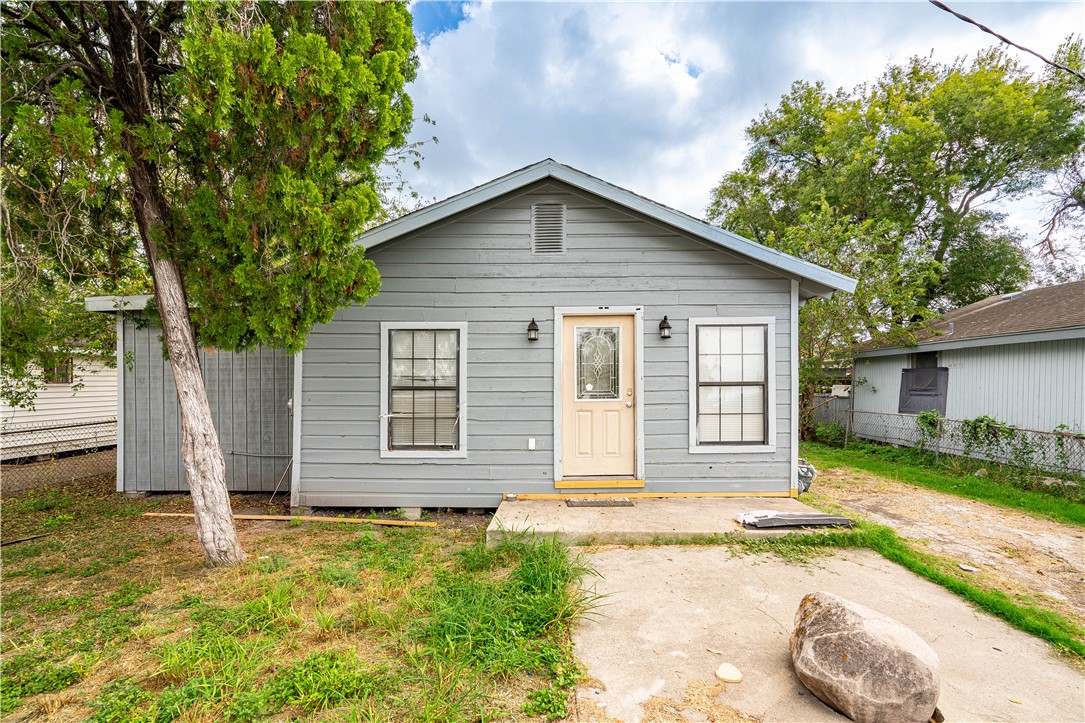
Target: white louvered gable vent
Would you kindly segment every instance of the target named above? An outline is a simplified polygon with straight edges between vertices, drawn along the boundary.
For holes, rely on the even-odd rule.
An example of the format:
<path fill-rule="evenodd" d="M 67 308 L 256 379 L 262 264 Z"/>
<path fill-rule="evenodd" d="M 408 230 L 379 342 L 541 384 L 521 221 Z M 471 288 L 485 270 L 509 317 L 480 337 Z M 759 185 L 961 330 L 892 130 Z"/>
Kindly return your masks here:
<path fill-rule="evenodd" d="M 560 254 L 565 252 L 565 224 L 566 206 L 562 203 L 538 203 L 532 205 L 532 252 L 538 254 Z"/>

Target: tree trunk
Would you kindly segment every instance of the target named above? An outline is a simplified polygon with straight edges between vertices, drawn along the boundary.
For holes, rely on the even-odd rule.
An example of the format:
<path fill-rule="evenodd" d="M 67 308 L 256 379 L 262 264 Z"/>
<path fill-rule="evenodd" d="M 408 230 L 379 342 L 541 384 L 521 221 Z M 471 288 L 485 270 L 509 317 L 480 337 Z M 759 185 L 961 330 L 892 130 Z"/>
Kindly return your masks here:
<path fill-rule="evenodd" d="M 800 441 L 808 442 L 816 440 L 817 425 L 814 413 L 814 403 L 815 399 L 812 386 L 804 384 L 800 386 L 800 398 L 799 423 Z"/>
<path fill-rule="evenodd" d="M 125 152 L 131 203 L 151 271 L 169 359 L 176 384 L 182 431 L 182 458 L 194 506 L 197 535 L 210 564 L 232 566 L 245 558 L 238 542 L 225 480 L 225 465 L 202 376 L 181 273 L 176 263 L 160 252 L 175 242 L 170 207 L 162 188 L 154 158 L 135 136 L 135 129 L 152 130 L 152 121 L 170 117 L 163 102 L 164 78 L 174 71 L 176 56 L 164 62 L 162 55 L 180 51 L 166 49 L 162 43 L 179 43 L 178 26 L 184 16 L 182 3 L 119 2 L 73 3 L 26 2 L 21 6 L 6 2 L 3 7 L 4 21 L 30 35 L 29 47 L 40 46 L 29 57 L 34 62 L 46 62 L 55 69 L 30 92 L 47 103 L 57 103 L 49 87 L 57 77 L 77 78 L 98 101 L 102 117 L 114 109 L 123 114 L 125 128 L 119 138 Z"/>
<path fill-rule="evenodd" d="M 209 405 L 180 271 L 176 263 L 160 254 L 155 239 L 157 233 L 169 238 L 168 206 L 158 192 L 154 169 L 141 159 L 133 139 L 128 138 L 129 154 L 132 159 L 128 172 L 133 190 L 132 204 L 153 275 L 156 302 L 177 391 L 182 432 L 182 459 L 194 507 L 197 537 L 211 565 L 234 565 L 243 560 L 245 555 L 238 542 L 225 479 L 225 463 Z"/>

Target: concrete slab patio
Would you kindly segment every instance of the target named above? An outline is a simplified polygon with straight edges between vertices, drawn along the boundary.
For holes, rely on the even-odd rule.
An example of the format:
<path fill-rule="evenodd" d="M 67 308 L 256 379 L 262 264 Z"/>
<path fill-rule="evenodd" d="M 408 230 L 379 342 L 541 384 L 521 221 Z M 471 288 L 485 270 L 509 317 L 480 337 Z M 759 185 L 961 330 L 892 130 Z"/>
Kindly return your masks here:
<path fill-rule="evenodd" d="M 727 708 L 762 721 L 846 721 L 811 695 L 793 674 L 788 646 L 795 611 L 805 593 L 821 590 L 832 592 L 889 615 L 912 629 L 934 648 L 941 660 L 942 686 L 939 706 L 947 721 L 1080 721 L 1085 719 L 1085 675 L 1056 656 L 1048 644 L 973 608 L 960 598 L 869 551 L 846 551 L 807 565 L 789 564 L 772 555 L 737 556 L 729 547 L 610 548 L 589 554 L 589 561 L 599 573 L 593 588 L 605 596 L 593 616 L 582 622 L 574 636 L 575 653 L 590 679 L 577 694 L 578 721 L 738 720 Z M 736 665 L 745 676 L 740 684 L 721 684 L 712 674 L 723 661 Z"/>
<path fill-rule="evenodd" d="M 502 501 L 487 530 L 487 542 L 499 540 L 504 535 L 522 533 L 556 536 L 568 544 L 592 543 L 596 544 L 642 542 L 733 533 L 760 536 L 782 535 L 796 530 L 746 530 L 734 520 L 738 513 L 757 510 L 772 510 L 782 512 L 814 513 L 819 512 L 793 498 L 738 497 L 734 498 L 630 498 L 633 507 L 570 507 L 562 499 L 520 499 Z"/>

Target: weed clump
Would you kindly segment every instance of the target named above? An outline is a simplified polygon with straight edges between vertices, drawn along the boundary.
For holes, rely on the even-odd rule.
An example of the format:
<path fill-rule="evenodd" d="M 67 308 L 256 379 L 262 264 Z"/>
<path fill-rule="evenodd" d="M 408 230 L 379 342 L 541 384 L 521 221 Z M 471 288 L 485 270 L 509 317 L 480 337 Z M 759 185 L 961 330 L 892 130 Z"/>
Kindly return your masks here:
<path fill-rule="evenodd" d="M 563 634 L 571 623 L 591 610 L 596 599 L 575 584 L 583 577 L 594 573 L 581 556 L 571 554 L 565 546 L 550 537 L 537 539 L 518 539 L 491 549 L 479 545 L 460 552 L 458 567 L 441 573 L 425 607 L 427 615 L 415 625 L 411 636 L 437 657 L 451 659 L 474 667 L 487 676 L 506 677 L 523 670 L 551 677 L 550 687 L 530 694 L 525 712 L 563 718 L 566 714 L 565 704 L 579 674 Z M 504 564 L 512 567 L 505 575 L 479 576 L 477 572 L 498 570 Z"/>

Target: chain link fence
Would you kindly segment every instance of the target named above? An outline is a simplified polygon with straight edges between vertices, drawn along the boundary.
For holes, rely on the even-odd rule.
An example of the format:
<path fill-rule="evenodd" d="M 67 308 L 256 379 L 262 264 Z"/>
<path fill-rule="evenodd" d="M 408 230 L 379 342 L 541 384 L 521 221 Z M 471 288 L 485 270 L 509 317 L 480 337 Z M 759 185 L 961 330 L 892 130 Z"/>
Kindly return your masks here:
<path fill-rule="evenodd" d="M 0 431 L 0 487 L 5 496 L 16 492 L 116 472 L 117 423 L 115 418 L 110 418 L 63 424 L 52 423 L 5 425 Z"/>
<path fill-rule="evenodd" d="M 939 454 L 950 454 L 1058 474 L 1085 475 L 1085 434 L 1066 431 L 1043 431 L 1018 428 L 984 419 L 970 420 L 939 419 L 936 425 L 924 426 L 917 415 L 860 411 L 830 404 L 816 413 L 818 423 L 839 425 L 845 429 L 845 442 L 856 439 L 874 440 L 898 446 L 917 447 Z"/>

